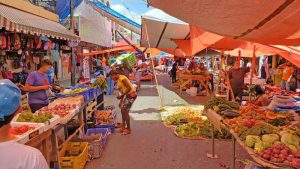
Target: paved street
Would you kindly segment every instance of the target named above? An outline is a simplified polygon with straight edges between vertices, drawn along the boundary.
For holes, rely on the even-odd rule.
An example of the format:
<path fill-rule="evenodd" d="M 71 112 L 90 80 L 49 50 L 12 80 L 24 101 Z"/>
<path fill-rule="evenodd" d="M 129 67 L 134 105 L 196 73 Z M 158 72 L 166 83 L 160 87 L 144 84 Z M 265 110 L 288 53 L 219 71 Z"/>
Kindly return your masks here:
<path fill-rule="evenodd" d="M 170 129 L 166 128 L 162 123 L 160 119 L 160 115 L 159 111 L 160 107 L 160 101 L 154 82 L 145 82 L 133 107 L 131 112 L 133 133 L 127 136 L 123 136 L 119 133 L 111 135 L 101 158 L 88 163 L 86 168 L 89 169 L 217 169 L 226 168 L 224 166 L 231 166 L 231 149 L 232 143 L 229 141 L 216 141 L 216 151 L 220 158 L 218 159 L 208 159 L 205 154 L 211 150 L 211 145 L 209 140 L 189 140 L 177 138 Z M 198 104 L 203 104 L 209 97 L 202 97 L 178 96 L 170 86 L 170 78 L 166 75 L 159 75 L 159 80 L 164 105 L 175 105 Z M 114 96 L 108 96 L 104 99 L 106 100 L 106 105 L 113 104 L 117 107 L 118 103 Z M 240 158 L 249 158 L 244 151 L 239 147 L 237 147 L 237 156 Z M 243 168 L 239 164 L 236 168 Z"/>

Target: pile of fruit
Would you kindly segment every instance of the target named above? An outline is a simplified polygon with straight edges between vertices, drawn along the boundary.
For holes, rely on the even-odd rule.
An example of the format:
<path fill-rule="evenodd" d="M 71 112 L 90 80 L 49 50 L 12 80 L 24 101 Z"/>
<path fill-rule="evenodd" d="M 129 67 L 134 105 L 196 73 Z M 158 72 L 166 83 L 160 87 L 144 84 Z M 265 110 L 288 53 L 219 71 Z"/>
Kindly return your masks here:
<path fill-rule="evenodd" d="M 16 135 L 21 135 L 31 130 L 33 130 L 36 128 L 32 127 L 31 127 L 27 125 L 23 125 L 21 126 L 13 127 L 9 129 L 9 134 Z"/>
<path fill-rule="evenodd" d="M 113 115 L 112 110 L 101 110 L 97 111 L 94 115 L 94 117 L 97 119 L 105 119 L 103 120 L 111 119 Z"/>
<path fill-rule="evenodd" d="M 241 107 L 240 112 L 241 112 L 240 116 L 232 119 L 226 119 L 226 123 L 230 128 L 234 129 L 234 132 L 238 134 L 239 138 L 244 141 L 247 146 L 254 149 L 257 154 L 265 160 L 275 163 L 278 163 L 295 167 L 300 167 L 299 163 L 300 143 L 300 128 L 291 124 L 299 123 L 299 117 L 296 113 L 292 111 L 288 112 L 281 112 L 275 113 L 271 111 L 267 111 L 260 108 L 252 104 L 248 104 L 248 105 Z"/>
<path fill-rule="evenodd" d="M 279 142 L 280 143 L 278 143 L 259 153 L 260 157 L 268 161 L 270 161 L 274 163 L 281 163 L 295 167 L 300 167 L 300 152 L 296 152 L 294 153 L 285 145 Z"/>
<path fill-rule="evenodd" d="M 64 92 L 62 93 L 65 94 L 78 94 L 88 90 L 88 88 L 77 88 L 75 89 L 70 91 Z"/>
<path fill-rule="evenodd" d="M 207 121 L 203 121 L 201 122 L 189 122 L 189 123 L 178 126 L 175 131 L 176 135 L 180 136 L 189 137 L 197 137 L 197 136 L 205 138 L 211 138 L 212 132 L 211 124 Z M 227 131 L 228 130 L 222 129 L 221 133 L 217 130 L 214 131 L 214 134 L 215 138 L 220 139 L 229 139 L 231 138 L 231 134 Z"/>
<path fill-rule="evenodd" d="M 64 117 L 70 113 L 70 111 L 76 109 L 76 104 L 59 104 L 55 105 L 56 106 L 50 108 L 49 106 L 44 107 L 37 112 L 48 112 L 52 113 L 56 115 L 59 115 L 60 117 Z"/>
<path fill-rule="evenodd" d="M 103 90 L 107 89 L 108 85 L 106 80 L 104 76 L 101 76 L 97 77 L 97 78 L 90 87 L 92 88 L 99 87 Z"/>
<path fill-rule="evenodd" d="M 97 125 L 110 124 L 114 124 L 115 120 L 113 116 L 114 116 L 112 110 L 99 110 L 101 111 L 97 111 L 94 115 L 95 119 L 96 119 L 96 123 Z"/>
<path fill-rule="evenodd" d="M 206 120 L 206 118 L 205 116 L 201 116 L 201 112 L 199 111 L 197 111 L 191 108 L 186 107 L 182 107 L 177 109 L 176 109 L 174 113 L 168 116 L 164 119 L 164 123 L 167 125 L 173 125 L 175 126 L 188 123 L 189 122 L 194 122 Z"/>
<path fill-rule="evenodd" d="M 17 121 L 18 122 L 29 122 L 40 123 L 44 123 L 53 118 L 53 115 L 51 113 L 47 112 L 42 112 L 34 114 L 26 112 L 24 113 L 20 113 L 18 118 Z"/>
<path fill-rule="evenodd" d="M 240 107 L 238 103 L 230 101 L 225 100 L 221 98 L 216 97 L 211 99 L 204 105 L 204 110 L 212 109 L 217 113 L 224 117 L 225 118 L 231 118 L 238 117 L 240 114 L 240 112 L 238 111 Z"/>

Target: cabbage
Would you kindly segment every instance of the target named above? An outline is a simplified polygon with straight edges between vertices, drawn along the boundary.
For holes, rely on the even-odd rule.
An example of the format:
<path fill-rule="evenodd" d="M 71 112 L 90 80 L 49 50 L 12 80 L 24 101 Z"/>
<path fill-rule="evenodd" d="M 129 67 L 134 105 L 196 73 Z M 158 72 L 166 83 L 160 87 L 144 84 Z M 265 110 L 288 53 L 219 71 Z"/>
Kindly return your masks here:
<path fill-rule="evenodd" d="M 246 138 L 245 142 L 247 146 L 253 148 L 256 142 L 261 141 L 259 136 L 252 135 L 248 135 L 247 137 L 246 135 Z"/>
<path fill-rule="evenodd" d="M 268 147 L 272 146 L 275 141 L 279 141 L 279 136 L 276 134 L 266 134 L 262 136 L 262 141 L 266 147 Z"/>
<path fill-rule="evenodd" d="M 264 149 L 265 149 L 262 141 L 260 139 L 259 141 L 255 143 L 254 148 L 255 151 L 258 152 L 264 151 Z"/>
<path fill-rule="evenodd" d="M 282 141 L 285 145 L 289 146 L 287 145 L 292 145 L 296 147 L 297 148 L 298 148 L 300 139 L 297 135 L 295 135 L 287 133 L 288 134 L 284 134 L 281 138 L 281 143 Z"/>

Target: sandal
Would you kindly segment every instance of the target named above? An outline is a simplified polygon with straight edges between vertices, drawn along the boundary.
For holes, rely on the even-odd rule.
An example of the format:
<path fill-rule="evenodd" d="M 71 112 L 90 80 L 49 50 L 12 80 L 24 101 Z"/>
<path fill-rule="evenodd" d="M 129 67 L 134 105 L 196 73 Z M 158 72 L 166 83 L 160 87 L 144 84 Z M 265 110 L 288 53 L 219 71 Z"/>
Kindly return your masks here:
<path fill-rule="evenodd" d="M 120 133 L 124 133 L 125 129 L 126 128 L 121 127 L 119 130 Z"/>
<path fill-rule="evenodd" d="M 131 134 L 131 130 L 125 129 L 122 134 L 122 135 L 126 135 Z"/>

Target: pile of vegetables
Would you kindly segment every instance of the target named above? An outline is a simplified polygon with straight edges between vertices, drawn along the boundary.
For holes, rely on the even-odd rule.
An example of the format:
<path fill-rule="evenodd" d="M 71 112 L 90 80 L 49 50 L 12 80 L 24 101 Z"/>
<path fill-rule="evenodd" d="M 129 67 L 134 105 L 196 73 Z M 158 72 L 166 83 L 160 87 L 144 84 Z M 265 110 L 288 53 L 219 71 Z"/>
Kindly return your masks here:
<path fill-rule="evenodd" d="M 261 152 L 259 152 L 260 157 L 261 157 L 266 160 L 275 163 L 281 163 L 295 167 L 300 167 L 300 152 L 296 152 L 294 153 L 285 145 L 279 142 L 279 143 L 276 144 Z"/>
<path fill-rule="evenodd" d="M 49 106 L 44 107 L 37 112 L 48 112 L 53 114 L 58 115 L 61 117 L 63 117 L 67 116 L 70 112 L 72 110 L 76 109 L 76 104 L 58 104 L 50 108 Z"/>
<path fill-rule="evenodd" d="M 202 116 L 201 115 L 200 111 L 196 111 L 191 108 L 178 108 L 174 113 L 168 116 L 164 119 L 164 123 L 167 125 L 173 125 L 175 126 L 188 123 L 189 122 L 201 121 L 206 119 L 206 117 Z"/>
<path fill-rule="evenodd" d="M 240 107 L 238 103 L 230 101 L 225 100 L 221 98 L 216 97 L 211 99 L 204 105 L 204 110 L 212 109 L 219 114 L 225 118 L 231 118 L 238 117 L 240 114 L 240 112 L 238 111 Z"/>
<path fill-rule="evenodd" d="M 9 130 L 9 134 L 16 135 L 21 135 L 31 130 L 33 130 L 36 128 L 32 127 L 31 127 L 27 125 L 21 125 L 23 126 L 18 126 L 10 128 Z"/>
<path fill-rule="evenodd" d="M 87 88 L 77 88 L 75 89 L 70 91 L 64 92 L 62 93 L 65 94 L 78 94 L 83 92 L 89 89 Z"/>
<path fill-rule="evenodd" d="M 90 87 L 93 88 L 99 87 L 100 88 L 103 90 L 107 89 L 108 85 L 106 80 L 104 76 L 101 76 L 97 77 L 97 78 L 92 84 Z"/>
<path fill-rule="evenodd" d="M 34 114 L 27 112 L 25 113 L 20 113 L 19 118 L 18 116 L 17 122 L 31 122 L 40 123 L 44 123 L 53 118 L 53 115 L 51 113 L 47 112 L 43 112 Z"/>
<path fill-rule="evenodd" d="M 211 124 L 207 121 L 202 121 L 204 122 L 190 122 L 186 124 L 181 125 L 176 128 L 175 132 L 178 136 L 193 137 L 197 137 L 197 136 L 205 138 L 211 138 L 212 132 Z M 214 134 L 215 138 L 220 139 L 229 139 L 231 138 L 231 134 L 227 131 L 228 130 L 222 129 L 221 133 L 217 130 L 214 131 Z"/>

